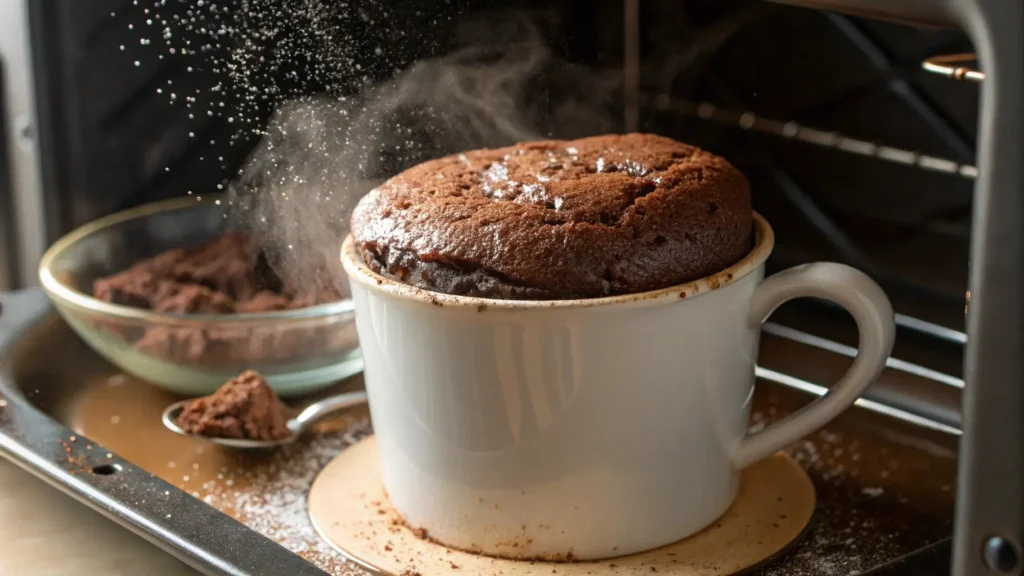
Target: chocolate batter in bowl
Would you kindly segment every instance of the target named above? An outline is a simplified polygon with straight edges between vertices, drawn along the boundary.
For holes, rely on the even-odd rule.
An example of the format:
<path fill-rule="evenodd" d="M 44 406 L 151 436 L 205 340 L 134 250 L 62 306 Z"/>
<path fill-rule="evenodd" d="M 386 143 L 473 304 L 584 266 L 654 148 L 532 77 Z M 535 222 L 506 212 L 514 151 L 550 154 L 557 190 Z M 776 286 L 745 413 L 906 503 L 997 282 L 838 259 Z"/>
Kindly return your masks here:
<path fill-rule="evenodd" d="M 279 395 L 288 396 L 316 391 L 362 370 L 352 305 L 346 295 L 303 294 L 253 289 L 258 283 L 237 283 L 237 275 L 221 279 L 204 277 L 203 250 L 220 259 L 238 237 L 227 230 L 226 206 L 207 196 L 203 201 L 185 198 L 146 205 L 97 220 L 68 234 L 49 249 L 40 262 L 40 282 L 62 316 L 93 349 L 124 371 L 171 391 L 192 396 L 212 393 L 224 382 L 248 369 L 259 371 Z M 179 258 L 182 252 L 190 252 L 185 272 L 195 283 L 165 282 L 142 273 L 122 274 L 145 259 L 160 255 L 154 260 Z M 228 284 L 220 291 L 218 281 Z"/>

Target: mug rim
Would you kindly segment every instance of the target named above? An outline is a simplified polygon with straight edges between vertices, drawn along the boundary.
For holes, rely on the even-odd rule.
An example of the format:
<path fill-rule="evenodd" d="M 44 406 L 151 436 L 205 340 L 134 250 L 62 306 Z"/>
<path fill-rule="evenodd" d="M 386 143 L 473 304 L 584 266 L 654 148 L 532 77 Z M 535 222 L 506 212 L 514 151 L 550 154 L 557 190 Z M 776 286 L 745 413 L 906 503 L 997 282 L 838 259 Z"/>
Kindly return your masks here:
<path fill-rule="evenodd" d="M 341 258 L 344 269 L 350 280 L 358 282 L 369 290 L 385 293 L 403 300 L 441 307 L 475 308 L 479 311 L 490 309 L 523 309 L 584 308 L 670 299 L 689 299 L 732 284 L 759 269 L 770 255 L 774 246 L 774 232 L 766 220 L 755 211 L 753 217 L 755 245 L 744 257 L 730 267 L 701 278 L 680 284 L 645 292 L 600 297 L 556 300 L 522 300 L 496 299 L 446 294 L 408 285 L 381 275 L 371 270 L 355 250 L 355 242 L 351 233 L 346 237 L 341 250 Z"/>

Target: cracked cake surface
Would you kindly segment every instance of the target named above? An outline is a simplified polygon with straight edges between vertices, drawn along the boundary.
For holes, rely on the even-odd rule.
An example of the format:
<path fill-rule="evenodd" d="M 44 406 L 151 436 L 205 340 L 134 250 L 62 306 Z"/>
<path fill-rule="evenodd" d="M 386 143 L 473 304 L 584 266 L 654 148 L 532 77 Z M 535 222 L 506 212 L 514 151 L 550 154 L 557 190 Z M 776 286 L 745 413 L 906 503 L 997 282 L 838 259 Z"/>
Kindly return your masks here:
<path fill-rule="evenodd" d="M 570 141 L 538 141 L 453 155 L 419 164 L 395 176 L 362 198 L 353 212 L 351 229 L 359 254 L 373 271 L 419 288 L 449 294 L 498 299 L 575 299 L 644 292 L 700 278 L 733 265 L 751 249 L 753 224 L 749 182 L 726 159 L 665 137 L 643 134 L 599 136 Z"/>

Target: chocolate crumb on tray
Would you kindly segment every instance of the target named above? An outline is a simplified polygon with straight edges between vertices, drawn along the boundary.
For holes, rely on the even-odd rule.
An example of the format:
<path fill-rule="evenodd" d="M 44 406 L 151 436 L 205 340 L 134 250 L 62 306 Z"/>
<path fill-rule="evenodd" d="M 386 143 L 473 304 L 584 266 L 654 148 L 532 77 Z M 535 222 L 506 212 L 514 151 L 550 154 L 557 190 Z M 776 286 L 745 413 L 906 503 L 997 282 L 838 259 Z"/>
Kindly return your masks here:
<path fill-rule="evenodd" d="M 289 437 L 291 433 L 287 426 L 288 418 L 288 407 L 281 402 L 273 390 L 259 373 L 249 370 L 229 381 L 212 395 L 198 398 L 186 404 L 176 419 L 176 423 L 187 433 L 210 437 L 266 441 L 280 440 Z"/>

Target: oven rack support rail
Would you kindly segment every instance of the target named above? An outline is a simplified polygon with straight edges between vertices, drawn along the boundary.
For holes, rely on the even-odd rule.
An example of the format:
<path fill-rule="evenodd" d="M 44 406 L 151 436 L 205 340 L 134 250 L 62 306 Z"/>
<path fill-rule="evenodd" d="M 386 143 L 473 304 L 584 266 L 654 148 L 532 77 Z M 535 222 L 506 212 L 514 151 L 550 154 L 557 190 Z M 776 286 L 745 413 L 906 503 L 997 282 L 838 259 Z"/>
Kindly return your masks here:
<path fill-rule="evenodd" d="M 1024 489 L 1024 385 L 1024 233 L 1020 224 L 1024 219 L 1024 162 L 1020 161 L 1024 143 L 1024 4 L 1018 0 L 776 0 L 790 4 L 915 25 L 963 28 L 973 42 L 984 72 L 979 119 L 979 142 L 972 222 L 969 286 L 972 297 L 967 322 L 967 343 L 964 372 L 963 435 L 961 442 L 954 543 L 953 576 L 1020 574 L 1024 565 Z"/>
<path fill-rule="evenodd" d="M 951 152 L 948 158 L 806 125 L 793 120 L 763 116 L 756 112 L 757 102 L 745 89 L 735 87 L 734 80 L 701 65 L 700 77 L 710 91 L 703 94 L 703 100 L 689 100 L 671 89 L 684 79 L 693 59 L 679 58 L 671 66 L 655 74 L 645 89 L 641 86 L 634 56 L 639 50 L 638 24 L 633 0 L 623 0 L 627 15 L 624 19 L 624 94 L 635 96 L 625 98 L 626 118 L 636 120 L 640 111 L 716 123 L 746 133 L 768 135 L 783 142 L 803 144 L 934 174 L 941 174 L 968 181 L 969 187 L 977 177 L 976 146 L 973 138 L 919 86 L 904 65 L 866 25 L 844 14 L 823 12 L 823 20 L 829 24 L 829 31 L 846 40 L 858 53 L 863 64 L 875 72 L 871 76 L 788 108 L 785 117 L 817 116 L 818 113 L 859 97 L 868 90 L 884 91 L 898 99 L 927 130 Z M 908 232 L 869 249 L 816 199 L 820 194 L 808 186 L 767 138 L 750 138 L 747 163 L 775 186 L 790 204 L 844 262 L 867 272 L 898 300 L 921 299 L 951 309 L 970 300 L 970 292 L 955 294 L 905 276 L 898 270 L 877 261 L 877 252 L 893 249 L 898 251 L 924 233 L 957 238 L 968 244 L 970 237 L 970 218 L 973 206 L 973 190 L 952 182 L 948 183 L 967 192 L 958 203 L 921 218 L 889 222 L 903 227 Z M 693 52 L 710 54 L 719 50 L 747 21 L 742 18 L 724 32 L 702 35 L 687 14 L 676 24 L 688 35 L 694 36 Z M 897 325 L 963 344 L 967 334 L 934 327 L 897 315 Z M 785 261 L 783 245 L 775 261 Z"/>
<path fill-rule="evenodd" d="M 965 53 L 934 56 L 925 60 L 922 64 L 922 68 L 927 71 L 957 80 L 962 80 L 980 83 L 985 79 L 985 73 L 973 67 L 966 65 L 977 62 L 977 55 L 973 53 Z"/>

